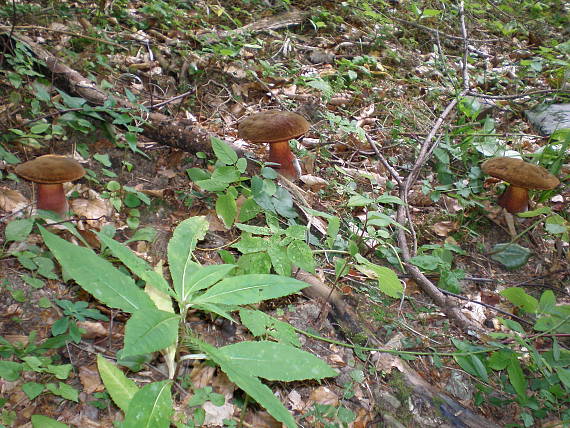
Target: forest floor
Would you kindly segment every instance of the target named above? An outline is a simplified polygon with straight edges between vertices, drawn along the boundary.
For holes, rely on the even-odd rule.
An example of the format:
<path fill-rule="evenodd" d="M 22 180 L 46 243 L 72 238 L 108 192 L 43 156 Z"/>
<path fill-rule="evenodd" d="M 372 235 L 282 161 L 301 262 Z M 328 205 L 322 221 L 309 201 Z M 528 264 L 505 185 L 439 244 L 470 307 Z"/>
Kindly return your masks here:
<path fill-rule="evenodd" d="M 174 230 L 183 220 L 204 215 L 209 228 L 194 248 L 194 260 L 202 265 L 236 264 L 235 275 L 279 273 L 319 282 L 320 292 L 288 295 L 249 306 L 295 326 L 300 347 L 323 360 L 339 374 L 322 380 L 265 381 L 301 427 L 566 426 L 570 423 L 570 131 L 563 129 L 545 137 L 530 125 L 525 112 L 538 106 L 570 102 L 570 11 L 563 1 L 460 2 L 348 0 L 343 2 L 266 0 L 212 2 L 160 0 L 102 2 L 0 1 L 0 287 L 0 427 L 120 427 L 124 411 L 100 376 L 97 354 L 117 363 L 140 387 L 169 378 L 166 357 L 156 351 L 131 360 L 119 358 L 129 314 L 94 298 L 45 242 L 36 226 L 47 223 L 41 211 L 29 221 L 36 195 L 32 184 L 14 174 L 15 165 L 51 152 L 77 159 L 87 171 L 85 178 L 65 186 L 73 216 L 50 227 L 50 231 L 76 244 L 88 245 L 118 266 L 120 257 L 107 251 L 96 232 L 103 231 L 154 266 L 173 261 L 167 246 Z M 280 427 L 278 422 L 210 361 L 179 359 L 172 394 L 172 426 Z M 240 139 L 237 126 L 244 118 L 263 110 L 295 111 L 310 121 L 310 129 L 291 145 L 303 168 L 300 180 L 291 184 L 263 166 L 267 148 Z M 520 157 L 547 169 L 561 180 L 554 190 L 532 191 L 529 212 L 514 216 L 514 235 L 497 200 L 506 183 L 482 173 L 481 162 L 499 156 Z M 189 310 L 183 327 L 206 342 L 219 347 L 254 339 L 247 323 L 232 322 L 201 307 Z M 247 170 L 226 159 L 226 149 L 203 149 L 202 136 L 216 137 L 250 159 Z M 99 106 L 83 92 L 92 83 L 115 100 Z M 181 339 L 177 356 L 190 353 L 192 345 Z M 233 179 L 218 179 L 234 167 L 240 171 Z M 59 62 L 79 74 L 56 70 Z M 144 279 L 130 273 L 142 288 Z"/>

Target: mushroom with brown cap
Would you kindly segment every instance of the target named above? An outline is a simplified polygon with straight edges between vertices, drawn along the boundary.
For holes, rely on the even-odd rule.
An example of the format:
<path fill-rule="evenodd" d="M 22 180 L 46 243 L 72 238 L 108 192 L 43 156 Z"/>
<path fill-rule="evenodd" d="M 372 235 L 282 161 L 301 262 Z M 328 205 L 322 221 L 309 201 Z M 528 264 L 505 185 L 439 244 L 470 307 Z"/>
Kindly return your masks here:
<path fill-rule="evenodd" d="M 54 155 L 45 155 L 18 165 L 15 169 L 16 174 L 27 180 L 37 183 L 37 209 L 54 211 L 61 216 L 64 216 L 68 210 L 68 205 L 63 188 L 63 183 L 76 180 L 84 176 L 85 172 L 84 168 L 75 160 L 64 156 Z"/>
<path fill-rule="evenodd" d="M 490 158 L 482 164 L 482 170 L 487 174 L 505 181 L 510 184 L 506 191 L 501 195 L 498 202 L 500 206 L 511 213 L 517 213 L 527 211 L 529 201 L 528 194 L 528 189 L 545 190 L 549 190 L 554 188 L 561 182 L 556 177 L 543 168 L 537 165 L 531 164 L 520 159 L 505 157 Z"/>
<path fill-rule="evenodd" d="M 310 126 L 309 122 L 300 115 L 292 112 L 272 111 L 265 111 L 255 114 L 241 121 L 238 127 L 238 133 L 239 137 L 250 141 L 254 143 L 270 143 L 270 150 L 268 160 L 279 165 L 276 168 L 280 174 L 291 180 L 299 179 L 301 171 L 298 161 L 289 148 L 289 140 L 300 137 L 307 132 Z"/>

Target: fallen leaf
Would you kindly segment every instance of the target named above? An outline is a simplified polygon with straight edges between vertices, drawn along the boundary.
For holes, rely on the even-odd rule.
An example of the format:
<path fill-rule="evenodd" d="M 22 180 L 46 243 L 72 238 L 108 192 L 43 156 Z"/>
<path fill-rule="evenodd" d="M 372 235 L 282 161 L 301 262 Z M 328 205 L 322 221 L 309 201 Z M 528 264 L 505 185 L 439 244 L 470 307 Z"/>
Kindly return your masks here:
<path fill-rule="evenodd" d="M 97 228 L 102 226 L 106 221 L 106 216 L 110 215 L 112 211 L 107 200 L 99 199 L 85 199 L 79 198 L 71 201 L 70 205 L 73 212 L 75 212 L 78 216 L 87 218 L 86 222 L 91 226 Z"/>
<path fill-rule="evenodd" d="M 312 391 L 309 398 L 313 402 L 325 405 L 337 406 L 339 402 L 338 395 L 329 388 L 325 386 L 321 386 Z"/>
<path fill-rule="evenodd" d="M 15 190 L 9 189 L 4 187 L 0 187 L 0 210 L 2 210 L 11 213 L 16 212 L 23 209 L 31 202 L 19 192 Z"/>
<path fill-rule="evenodd" d="M 224 426 L 224 419 L 231 419 L 234 412 L 234 405 L 228 402 L 221 406 L 216 406 L 208 401 L 201 406 L 205 412 L 204 426 Z"/>
<path fill-rule="evenodd" d="M 101 322 L 85 321 L 81 321 L 76 324 L 87 332 L 81 336 L 86 339 L 91 339 L 105 337 L 109 336 L 109 331 Z"/>
<path fill-rule="evenodd" d="M 317 191 L 326 187 L 329 183 L 328 181 L 319 177 L 311 175 L 301 175 L 300 180 L 304 183 L 313 191 Z"/>
<path fill-rule="evenodd" d="M 442 237 L 446 237 L 452 232 L 456 231 L 459 227 L 459 223 L 455 221 L 443 221 L 436 223 L 432 226 L 432 230 L 439 236 Z"/>
<path fill-rule="evenodd" d="M 98 372 L 96 368 L 91 366 L 81 366 L 79 369 L 79 377 L 83 386 L 85 393 L 90 394 L 94 392 L 100 392 L 104 390 L 104 387 L 99 376 Z"/>
<path fill-rule="evenodd" d="M 289 401 L 291 408 L 291 410 L 296 410 L 300 411 L 304 409 L 306 405 L 302 399 L 300 393 L 295 390 L 293 390 L 288 394 L 287 398 Z"/>

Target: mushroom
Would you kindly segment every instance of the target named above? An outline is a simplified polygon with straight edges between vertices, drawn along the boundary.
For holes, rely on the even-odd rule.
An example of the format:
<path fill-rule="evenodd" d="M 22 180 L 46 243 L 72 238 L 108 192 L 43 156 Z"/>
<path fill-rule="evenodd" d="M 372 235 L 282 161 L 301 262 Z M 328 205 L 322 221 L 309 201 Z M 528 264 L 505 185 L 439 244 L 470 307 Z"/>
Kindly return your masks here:
<path fill-rule="evenodd" d="M 15 169 L 16 174 L 29 181 L 37 183 L 37 209 L 54 211 L 61 216 L 64 216 L 68 210 L 68 205 L 63 188 L 63 183 L 76 180 L 84 176 L 85 172 L 84 168 L 75 160 L 64 156 L 54 155 L 45 155 L 18 165 Z"/>
<path fill-rule="evenodd" d="M 300 115 L 292 112 L 272 111 L 265 111 L 255 114 L 241 121 L 238 127 L 238 136 L 254 143 L 270 143 L 270 149 L 268 161 L 278 164 L 276 168 L 281 175 L 291 180 L 295 180 L 299 178 L 301 174 L 299 162 L 289 148 L 289 140 L 300 137 L 308 131 L 310 124 Z"/>
<path fill-rule="evenodd" d="M 509 212 L 514 213 L 523 212 L 527 210 L 529 201 L 528 194 L 528 189 L 549 190 L 554 188 L 560 183 L 559 179 L 540 166 L 528 163 L 520 159 L 505 157 L 490 158 L 482 164 L 482 170 L 487 174 L 505 181 L 510 184 L 506 191 L 500 196 L 498 201 L 499 205 Z"/>

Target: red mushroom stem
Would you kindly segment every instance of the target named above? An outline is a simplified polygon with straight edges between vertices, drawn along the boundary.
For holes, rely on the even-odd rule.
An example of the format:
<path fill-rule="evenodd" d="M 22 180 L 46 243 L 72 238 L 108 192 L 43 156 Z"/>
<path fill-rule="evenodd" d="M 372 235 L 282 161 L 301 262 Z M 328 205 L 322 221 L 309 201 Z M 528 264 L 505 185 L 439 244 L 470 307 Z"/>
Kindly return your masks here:
<path fill-rule="evenodd" d="M 514 214 L 515 213 L 523 212 L 527 210 L 529 201 L 528 193 L 528 189 L 521 187 L 510 185 L 502 195 L 498 198 L 498 204 L 509 212 Z"/>
<path fill-rule="evenodd" d="M 38 183 L 37 188 L 38 195 L 37 196 L 37 209 L 48 210 L 55 212 L 61 216 L 64 216 L 68 210 L 68 205 L 63 188 L 63 184 L 60 183 L 56 184 L 46 184 Z"/>
<path fill-rule="evenodd" d="M 268 160 L 273 163 L 279 164 L 279 167 L 274 168 L 282 175 L 290 180 L 297 180 L 301 174 L 299 163 L 294 154 L 291 152 L 288 141 L 282 142 L 270 143 L 270 150 Z"/>

